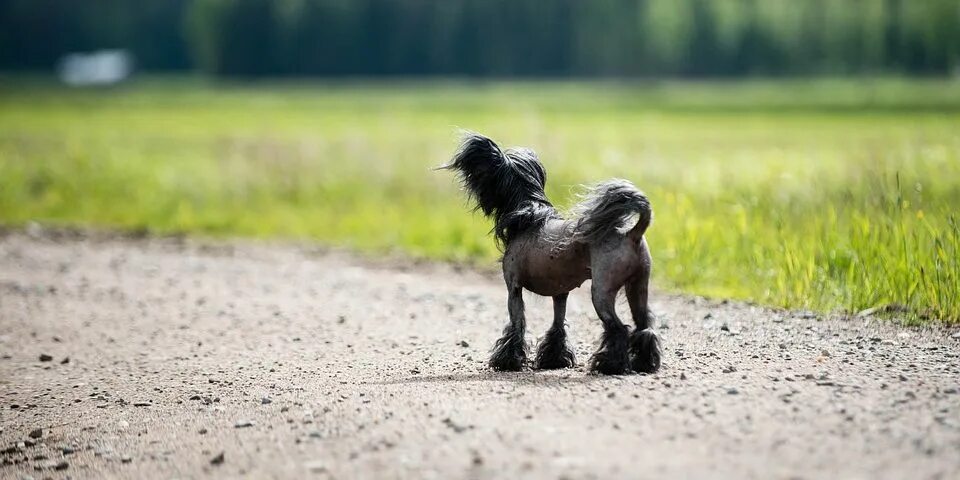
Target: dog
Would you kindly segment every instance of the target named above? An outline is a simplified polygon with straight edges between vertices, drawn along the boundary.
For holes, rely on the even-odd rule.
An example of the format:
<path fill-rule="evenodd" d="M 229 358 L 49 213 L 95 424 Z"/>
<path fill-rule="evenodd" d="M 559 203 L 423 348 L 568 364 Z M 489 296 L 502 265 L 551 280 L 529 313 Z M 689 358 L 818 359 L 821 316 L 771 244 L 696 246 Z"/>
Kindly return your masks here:
<path fill-rule="evenodd" d="M 493 140 L 477 133 L 466 133 L 452 161 L 438 168 L 454 171 L 478 210 L 494 221 L 492 232 L 502 253 L 502 270 L 508 293 L 509 321 L 492 350 L 489 366 L 495 371 L 520 371 L 527 362 L 523 290 L 552 298 L 554 309 L 552 325 L 538 344 L 533 367 L 537 369 L 558 369 L 576 366 L 575 356 L 567 343 L 565 324 L 566 304 L 569 292 L 590 278 L 592 302 L 603 325 L 600 346 L 590 359 L 590 371 L 601 374 L 618 375 L 631 372 L 654 373 L 661 367 L 661 340 L 653 328 L 655 320 L 648 306 L 648 290 L 652 261 L 644 235 L 652 220 L 652 208 L 646 196 L 627 180 L 617 179 L 605 181 L 589 190 L 567 219 L 560 214 L 545 195 L 546 172 L 534 151 L 526 148 L 501 149 Z M 635 325 L 632 332 L 619 319 L 615 310 L 616 296 L 621 289 L 625 292 Z"/>

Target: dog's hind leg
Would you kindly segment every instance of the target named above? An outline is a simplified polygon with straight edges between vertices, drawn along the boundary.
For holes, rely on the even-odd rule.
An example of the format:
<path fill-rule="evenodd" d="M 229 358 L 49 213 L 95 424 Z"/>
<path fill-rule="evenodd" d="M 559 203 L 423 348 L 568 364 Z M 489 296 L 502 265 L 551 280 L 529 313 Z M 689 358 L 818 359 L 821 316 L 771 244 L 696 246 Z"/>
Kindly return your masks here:
<path fill-rule="evenodd" d="M 654 330 L 654 315 L 649 311 L 648 298 L 648 288 L 650 273 L 650 264 L 648 260 L 641 269 L 638 275 L 625 285 L 625 291 L 636 328 L 631 334 L 629 347 L 631 359 L 631 366 L 634 371 L 642 373 L 654 373 L 659 370 L 661 363 L 661 345 L 660 338 Z"/>
<path fill-rule="evenodd" d="M 575 356 L 566 343 L 565 316 L 568 293 L 553 296 L 554 310 L 554 316 L 552 325 L 538 345 L 535 361 L 535 369 L 557 369 L 575 366 Z"/>
<path fill-rule="evenodd" d="M 620 287 L 610 288 L 594 279 L 592 290 L 592 298 L 595 309 L 603 324 L 604 329 L 600 347 L 591 360 L 590 370 L 595 372 L 608 375 L 617 375 L 627 373 L 629 369 L 628 340 L 627 328 L 616 315 L 615 306 L 616 294 Z"/>
<path fill-rule="evenodd" d="M 522 288 L 518 286 L 510 286 L 508 296 L 508 308 L 510 319 L 508 325 L 504 328 L 502 337 L 495 343 L 489 364 L 492 369 L 499 371 L 520 371 L 526 360 L 526 347 L 524 339 L 525 329 L 524 303 L 522 296 Z"/>

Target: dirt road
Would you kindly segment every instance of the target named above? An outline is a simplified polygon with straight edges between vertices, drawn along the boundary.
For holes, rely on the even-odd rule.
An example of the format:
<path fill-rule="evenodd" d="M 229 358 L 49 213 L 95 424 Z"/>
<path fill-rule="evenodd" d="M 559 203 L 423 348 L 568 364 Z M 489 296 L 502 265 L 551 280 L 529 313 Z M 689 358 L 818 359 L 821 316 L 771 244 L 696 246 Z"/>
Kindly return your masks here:
<path fill-rule="evenodd" d="M 944 328 L 911 329 L 871 318 L 831 319 L 657 293 L 654 298 L 665 349 L 663 370 L 652 376 L 599 377 L 578 369 L 550 372 L 492 373 L 485 367 L 486 354 L 505 320 L 505 291 L 496 277 L 442 266 L 370 261 L 304 247 L 236 243 L 207 245 L 171 240 L 61 238 L 13 233 L 0 238 L 0 452 L 1 478 L 191 478 L 214 477 L 419 478 L 960 478 L 960 335 Z M 570 299 L 569 322 L 580 365 L 588 359 L 601 329 L 582 288 Z M 549 324 L 550 302 L 528 297 L 529 342 Z"/>

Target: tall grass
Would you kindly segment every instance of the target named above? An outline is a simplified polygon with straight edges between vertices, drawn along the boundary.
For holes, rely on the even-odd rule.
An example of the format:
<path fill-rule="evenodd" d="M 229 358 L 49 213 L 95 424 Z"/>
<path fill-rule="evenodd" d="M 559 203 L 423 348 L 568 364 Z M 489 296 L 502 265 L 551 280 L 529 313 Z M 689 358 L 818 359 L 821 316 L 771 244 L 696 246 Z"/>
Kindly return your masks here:
<path fill-rule="evenodd" d="M 656 215 L 649 237 L 655 259 L 656 283 L 662 287 L 795 308 L 855 312 L 869 308 L 902 312 L 908 319 L 960 321 L 960 87 L 944 81 L 818 82 L 719 84 L 409 84 L 209 86 L 179 81 L 158 81 L 113 91 L 72 92 L 25 82 L 0 88 L 0 222 L 17 226 L 32 221 L 166 232 L 307 238 L 368 251 L 398 250 L 410 255 L 491 263 L 497 256 L 485 219 L 469 214 L 452 178 L 429 168 L 444 162 L 456 146 L 455 126 L 482 131 L 506 143 L 536 147 L 548 169 L 548 194 L 562 207 L 573 201 L 577 185 L 615 176 L 630 178 L 649 193 Z"/>

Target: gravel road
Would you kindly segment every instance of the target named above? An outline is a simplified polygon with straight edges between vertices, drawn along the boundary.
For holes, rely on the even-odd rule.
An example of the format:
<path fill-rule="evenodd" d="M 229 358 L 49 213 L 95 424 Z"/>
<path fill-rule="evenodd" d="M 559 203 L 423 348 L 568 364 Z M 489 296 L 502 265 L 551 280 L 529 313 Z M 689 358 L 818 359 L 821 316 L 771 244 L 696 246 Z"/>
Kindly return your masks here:
<path fill-rule="evenodd" d="M 448 266 L 395 260 L 371 260 L 309 246 L 7 232 L 0 241 L 0 478 L 202 478 L 206 477 L 427 478 L 912 478 L 960 479 L 960 332 L 943 327 L 907 328 L 874 318 L 829 318 L 661 293 L 653 296 L 664 344 L 663 368 L 658 374 L 605 377 L 588 374 L 583 367 L 551 372 L 492 373 L 485 366 L 487 353 L 505 321 L 505 291 L 498 276 Z M 601 328 L 582 287 L 569 300 L 570 332 L 581 366 L 595 347 Z M 551 316 L 551 302 L 528 295 L 529 343 L 546 330 Z"/>

